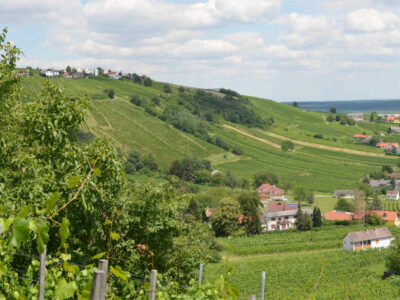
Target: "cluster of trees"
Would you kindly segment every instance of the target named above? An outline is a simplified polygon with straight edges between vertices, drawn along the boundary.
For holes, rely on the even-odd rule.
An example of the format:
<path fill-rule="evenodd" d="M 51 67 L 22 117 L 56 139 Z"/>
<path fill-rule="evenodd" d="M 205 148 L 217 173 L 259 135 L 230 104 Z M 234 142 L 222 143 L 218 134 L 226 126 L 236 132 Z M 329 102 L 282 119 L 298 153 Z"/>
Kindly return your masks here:
<path fill-rule="evenodd" d="M 115 275 L 108 278 L 107 298 L 137 299 L 137 285 L 129 278 L 128 273 L 147 275 L 151 269 L 157 269 L 168 278 L 185 284 L 193 278 L 200 262 L 210 261 L 216 250 L 212 232 L 206 225 L 187 214 L 189 204 L 186 198 L 179 195 L 169 183 L 140 185 L 127 183 L 123 164 L 111 142 L 105 139 L 94 139 L 84 143 L 76 143 L 73 138 L 91 105 L 86 98 L 68 100 L 61 88 L 47 81 L 39 94 L 29 95 L 31 102 L 24 101 L 27 97 L 14 70 L 20 51 L 10 43 L 5 43 L 5 30 L 0 36 L 0 120 L 0 154 L 0 173 L 2 225 L 1 246 L 1 262 L 0 295 L 15 295 L 19 298 L 37 298 L 37 284 L 35 280 L 27 282 L 19 280 L 19 271 L 26 276 L 37 274 L 37 261 L 14 255 L 16 251 L 22 251 L 31 255 L 41 254 L 47 247 L 47 255 L 58 262 L 63 261 L 63 265 L 56 263 L 47 265 L 46 280 L 46 298 L 53 299 L 78 298 L 89 294 L 93 268 L 90 263 L 94 257 L 108 259 L 111 272 Z M 89 266 L 82 270 L 69 262 L 84 262 Z M 141 161 L 134 154 L 130 163 L 137 164 Z"/>
<path fill-rule="evenodd" d="M 176 176 L 183 180 L 188 181 L 202 181 L 202 179 L 206 174 L 209 175 L 211 170 L 211 162 L 207 160 L 200 160 L 196 158 L 192 157 L 188 157 L 181 160 L 176 160 L 172 162 L 168 174 Z"/>
<path fill-rule="evenodd" d="M 385 121 L 384 117 L 380 116 L 375 112 L 372 112 L 370 116 L 370 121 L 372 122 L 383 123 Z"/>
<path fill-rule="evenodd" d="M 281 145 L 281 150 L 284 152 L 286 152 L 290 150 L 294 150 L 294 144 L 290 141 L 283 141 Z"/>
<path fill-rule="evenodd" d="M 216 236 L 228 236 L 234 234 L 240 234 L 240 230 L 248 234 L 257 234 L 261 232 L 261 223 L 259 217 L 259 201 L 258 194 L 248 192 L 240 194 L 237 200 L 225 198 L 220 201 L 219 207 L 215 209 L 214 213 L 210 220 L 211 224 Z"/>
<path fill-rule="evenodd" d="M 344 114 L 339 114 L 329 113 L 326 119 L 329 122 L 333 122 L 335 121 L 340 123 L 338 124 L 345 125 L 355 125 L 355 121 L 353 119 L 349 118 Z"/>
<path fill-rule="evenodd" d="M 135 174 L 135 173 L 140 171 L 146 173 L 150 171 L 155 172 L 158 170 L 158 166 L 154 158 L 151 154 L 147 154 L 143 156 L 138 152 L 134 151 L 129 153 L 128 157 L 125 164 L 125 170 L 127 174 Z"/>

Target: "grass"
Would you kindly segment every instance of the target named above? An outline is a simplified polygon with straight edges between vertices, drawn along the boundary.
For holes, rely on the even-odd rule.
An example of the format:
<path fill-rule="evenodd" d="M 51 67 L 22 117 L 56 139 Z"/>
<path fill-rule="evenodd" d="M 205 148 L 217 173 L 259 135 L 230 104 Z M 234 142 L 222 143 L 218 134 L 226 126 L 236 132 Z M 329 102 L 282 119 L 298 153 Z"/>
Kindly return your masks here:
<path fill-rule="evenodd" d="M 370 172 L 379 170 L 384 163 L 394 165 L 398 159 L 394 157 L 375 157 L 384 154 L 381 150 L 371 146 L 356 145 L 352 139 L 352 134 L 364 132 L 370 134 L 387 130 L 388 124 L 362 123 L 352 126 L 345 126 L 325 122 L 326 114 L 322 113 L 304 111 L 287 105 L 264 99 L 249 97 L 252 108 L 265 118 L 273 117 L 275 122 L 268 131 L 232 124 L 241 131 L 251 134 L 249 136 L 225 127 L 220 123 L 209 123 L 209 132 L 213 135 L 221 138 L 232 146 L 238 147 L 244 154 L 239 156 L 233 154 L 194 136 L 176 129 L 159 119 L 149 114 L 141 107 L 136 106 L 128 101 L 135 94 L 150 104 L 153 97 L 161 98 L 161 105 L 152 107 L 160 113 L 171 102 L 176 101 L 178 94 L 178 86 L 172 86 L 172 94 L 163 93 L 164 83 L 154 82 L 152 87 L 135 84 L 128 80 L 114 80 L 100 77 L 92 79 L 70 79 L 56 78 L 51 81 L 64 87 L 68 97 L 87 96 L 92 99 L 93 111 L 87 117 L 82 129 L 111 139 L 125 157 L 132 149 L 144 154 L 151 153 L 163 170 L 167 169 L 173 160 L 191 156 L 210 160 L 214 168 L 226 172 L 229 168 L 235 177 L 251 179 L 259 171 L 267 170 L 277 174 L 284 181 L 288 181 L 295 185 L 302 185 L 319 193 L 331 193 L 336 189 L 347 189 L 356 188 L 361 177 Z M 38 94 L 45 79 L 37 75 L 24 79 L 24 85 L 32 95 Z M 291 152 L 282 152 L 279 147 L 285 137 L 310 144 L 295 144 L 295 150 Z M 115 90 L 115 99 L 109 99 L 103 90 L 111 89 Z M 340 152 L 341 149 L 360 151 L 368 155 Z M 322 134 L 324 139 L 313 139 L 314 134 Z M 318 144 L 331 148 L 319 149 Z M 400 140 L 400 135 L 389 137 Z M 326 207 L 332 206 L 326 200 Z"/>

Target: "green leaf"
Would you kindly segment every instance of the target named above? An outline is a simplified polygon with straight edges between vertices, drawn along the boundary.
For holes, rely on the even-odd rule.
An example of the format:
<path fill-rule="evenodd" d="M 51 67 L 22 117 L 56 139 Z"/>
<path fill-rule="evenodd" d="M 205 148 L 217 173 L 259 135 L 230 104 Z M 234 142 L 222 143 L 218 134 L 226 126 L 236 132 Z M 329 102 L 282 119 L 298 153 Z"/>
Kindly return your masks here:
<path fill-rule="evenodd" d="M 120 239 L 120 235 L 119 234 L 115 232 L 111 232 L 111 238 L 114 240 L 118 241 Z"/>
<path fill-rule="evenodd" d="M 68 179 L 68 188 L 72 188 L 77 187 L 81 180 L 81 177 L 79 176 L 75 176 Z"/>
<path fill-rule="evenodd" d="M 83 205 L 86 213 L 87 210 L 87 204 L 85 198 L 84 193 L 81 194 L 82 205 Z"/>
<path fill-rule="evenodd" d="M 57 202 L 61 194 L 62 193 L 56 192 L 55 194 L 54 192 L 50 198 L 46 200 L 44 204 L 46 213 L 48 213 L 52 211 L 56 205 Z"/>
<path fill-rule="evenodd" d="M 127 275 L 125 271 L 123 271 L 121 267 L 117 265 L 115 268 L 112 265 L 110 268 L 111 272 L 117 277 L 123 279 L 121 280 L 127 281 Z"/>
<path fill-rule="evenodd" d="M 14 217 L 10 216 L 4 223 L 4 226 L 2 230 L 2 233 L 6 232 L 9 228 L 9 227 L 14 221 Z"/>
<path fill-rule="evenodd" d="M 112 224 L 112 222 L 108 219 L 106 219 L 103 224 L 105 226 Z"/>
<path fill-rule="evenodd" d="M 49 229 L 49 225 L 47 223 L 43 222 L 42 221 L 39 225 L 37 234 L 38 236 L 37 249 L 39 253 L 39 254 L 43 253 L 47 244 L 49 239 L 49 235 L 48 233 Z"/>
<path fill-rule="evenodd" d="M 15 247 L 19 248 L 22 242 L 24 242 L 28 240 L 29 236 L 29 225 L 28 221 L 22 218 L 18 217 L 16 217 L 14 222 L 12 232 L 12 234 L 10 238 L 10 244 Z"/>
<path fill-rule="evenodd" d="M 94 176 L 98 176 L 96 177 L 101 176 L 101 170 L 97 168 L 96 167 L 93 171 Z"/>
<path fill-rule="evenodd" d="M 102 258 L 106 253 L 107 252 L 103 252 L 99 253 L 92 257 L 90 260 L 96 260 Z"/>
<path fill-rule="evenodd" d="M 61 247 L 63 247 L 66 241 L 69 236 L 70 233 L 69 228 L 70 223 L 68 219 L 69 218 L 63 217 L 60 229 L 61 243 Z"/>
<path fill-rule="evenodd" d="M 7 273 L 7 269 L 6 265 L 2 262 L 0 262 L 0 278 L 5 274 Z"/>
<path fill-rule="evenodd" d="M 59 281 L 58 279 L 57 285 L 55 289 L 55 297 L 57 300 L 61 300 L 70 298 L 74 297 L 74 296 L 76 289 L 76 285 L 74 281 L 66 283 L 68 282 L 63 278 L 62 277 Z"/>
<path fill-rule="evenodd" d="M 79 266 L 75 265 L 71 265 L 66 261 L 64 261 L 63 267 L 66 272 L 71 272 L 71 273 L 75 274 L 80 271 Z"/>
<path fill-rule="evenodd" d="M 17 217 L 22 218 L 23 218 L 23 219 L 27 217 L 30 211 L 31 207 L 31 205 L 29 205 L 25 207 L 17 216 Z"/>

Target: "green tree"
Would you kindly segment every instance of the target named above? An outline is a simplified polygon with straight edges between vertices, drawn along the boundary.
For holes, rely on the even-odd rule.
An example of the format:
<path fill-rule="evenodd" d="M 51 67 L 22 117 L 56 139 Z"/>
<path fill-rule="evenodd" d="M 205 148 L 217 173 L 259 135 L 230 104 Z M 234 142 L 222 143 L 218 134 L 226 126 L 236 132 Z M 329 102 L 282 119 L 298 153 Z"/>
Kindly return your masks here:
<path fill-rule="evenodd" d="M 283 141 L 281 145 L 281 150 L 284 152 L 291 150 L 294 150 L 294 144 L 290 141 Z"/>
<path fill-rule="evenodd" d="M 66 67 L 66 71 L 67 73 L 71 73 L 71 67 L 69 65 Z"/>
<path fill-rule="evenodd" d="M 151 78 L 147 77 L 146 77 L 143 82 L 144 86 L 149 87 L 151 87 L 152 86 L 152 82 Z"/>
<path fill-rule="evenodd" d="M 300 209 L 296 221 L 296 226 L 299 231 L 304 231 L 311 230 L 312 226 L 313 226 L 312 221 L 312 219 L 310 215 L 305 213 L 302 213 Z"/>
<path fill-rule="evenodd" d="M 211 221 L 212 227 L 215 232 L 216 236 L 227 236 L 235 232 L 238 228 L 238 219 L 240 215 L 240 205 L 237 201 L 227 198 L 221 200 L 219 207 L 215 209 L 214 215 L 211 217 Z"/>
<path fill-rule="evenodd" d="M 299 186 L 294 189 L 293 194 L 294 200 L 299 203 L 306 201 L 307 197 L 307 195 L 305 189 L 301 186 Z"/>
<path fill-rule="evenodd" d="M 307 190 L 306 193 L 306 200 L 310 205 L 314 203 L 314 195 L 313 191 L 309 190 Z"/>
<path fill-rule="evenodd" d="M 392 246 L 390 248 L 389 253 L 386 260 L 386 266 L 387 268 L 396 272 L 396 274 L 400 274 L 400 240 L 398 239 L 396 239 L 392 242 Z"/>
<path fill-rule="evenodd" d="M 292 104 L 293 107 L 297 107 L 298 109 L 299 106 L 297 101 L 294 101 Z"/>
<path fill-rule="evenodd" d="M 373 197 L 373 199 L 370 205 L 368 205 L 368 208 L 372 210 L 381 210 L 382 208 L 382 203 L 380 199 L 379 198 L 377 193 L 375 193 Z"/>
<path fill-rule="evenodd" d="M 331 107 L 329 111 L 330 113 L 335 114 L 336 114 L 336 107 Z"/>
<path fill-rule="evenodd" d="M 370 214 L 372 215 L 367 215 L 366 219 L 366 223 L 370 225 L 375 226 L 383 225 L 385 224 L 385 220 L 381 218 L 381 217 L 376 214 Z"/>
<path fill-rule="evenodd" d="M 172 93 L 171 87 L 168 85 L 164 85 L 163 90 L 165 93 Z"/>
<path fill-rule="evenodd" d="M 268 183 L 273 185 L 277 185 L 279 182 L 279 181 L 278 177 L 274 174 L 270 172 L 261 171 L 261 172 L 256 173 L 254 176 L 254 180 L 253 184 L 256 188 L 265 183 Z"/>
<path fill-rule="evenodd" d="M 351 203 L 349 203 L 346 199 L 340 198 L 339 198 L 334 208 L 336 210 L 347 212 L 352 211 L 352 207 Z"/>
<path fill-rule="evenodd" d="M 241 225 L 245 227 L 246 232 L 249 234 L 257 234 L 261 232 L 261 223 L 259 217 L 259 209 L 258 211 L 260 201 L 258 196 L 256 193 L 252 193 L 246 192 L 248 193 L 241 193 L 238 198 L 241 208 L 242 212 L 245 217 L 244 217 Z"/>
<path fill-rule="evenodd" d="M 313 227 L 321 227 L 322 225 L 322 221 L 321 212 L 319 208 L 320 207 L 315 207 L 314 206 L 312 219 Z"/>
<path fill-rule="evenodd" d="M 326 117 L 327 122 L 333 122 L 335 119 L 333 115 L 332 114 L 328 114 L 327 119 Z"/>

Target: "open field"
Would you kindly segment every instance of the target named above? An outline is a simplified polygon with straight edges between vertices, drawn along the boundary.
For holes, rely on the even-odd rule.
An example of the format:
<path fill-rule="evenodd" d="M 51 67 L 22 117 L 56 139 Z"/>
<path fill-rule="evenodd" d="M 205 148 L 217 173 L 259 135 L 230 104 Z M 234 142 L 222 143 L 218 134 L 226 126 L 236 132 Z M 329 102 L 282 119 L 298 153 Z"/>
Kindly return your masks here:
<path fill-rule="evenodd" d="M 313 295 L 318 299 L 394 299 L 398 297 L 399 286 L 390 280 L 381 280 L 383 272 L 387 250 L 379 250 L 356 252 L 345 252 L 341 249 L 343 236 L 348 232 L 365 229 L 361 226 L 339 226 L 323 228 L 317 231 L 309 232 L 287 232 L 264 234 L 251 237 L 242 237 L 226 238 L 218 240 L 227 246 L 226 261 L 216 264 L 211 264 L 206 267 L 204 275 L 207 280 L 211 280 L 224 273 L 227 264 L 233 268 L 230 278 L 232 283 L 238 285 L 242 295 L 241 299 L 248 299 L 248 294 L 254 294 L 259 297 L 261 282 L 261 272 L 266 270 L 266 280 L 265 299 L 311 299 Z M 400 233 L 398 228 L 389 227 L 395 236 Z M 280 254 L 278 255 L 278 245 L 280 245 Z"/>
<path fill-rule="evenodd" d="M 374 147 L 355 144 L 351 137 L 355 133 L 364 132 L 368 134 L 374 134 L 379 131 L 387 130 L 388 124 L 361 123 L 354 126 L 344 126 L 334 123 L 329 124 L 325 122 L 326 114 L 306 111 L 269 100 L 250 97 L 250 107 L 264 118 L 274 117 L 274 125 L 267 131 L 236 124 L 218 122 L 208 123 L 210 135 L 219 137 L 233 147 L 238 147 L 244 155 L 235 155 L 201 139 L 177 129 L 156 117 L 146 112 L 144 108 L 134 105 L 129 101 L 132 96 L 138 96 L 149 104 L 154 96 L 160 99 L 160 106 L 152 106 L 160 114 L 164 108 L 179 97 L 178 86 L 172 86 L 172 94 L 163 93 L 163 83 L 154 82 L 152 87 L 135 84 L 128 80 L 114 80 L 100 77 L 92 79 L 70 79 L 56 78 L 51 81 L 64 87 L 68 97 L 87 96 L 93 100 L 93 111 L 87 117 L 82 129 L 111 139 L 125 157 L 132 149 L 145 154 L 151 153 L 163 170 L 167 169 L 173 160 L 191 156 L 210 160 L 214 167 L 226 172 L 229 168 L 237 178 L 246 178 L 251 181 L 255 173 L 265 170 L 275 173 L 284 181 L 303 186 L 318 192 L 332 193 L 336 189 L 349 189 L 357 187 L 361 177 L 370 172 L 379 170 L 384 164 L 397 164 L 397 157 L 384 156 L 382 151 Z M 23 79 L 24 85 L 32 95 L 38 94 L 45 79 L 36 75 L 32 77 Z M 292 139 L 295 144 L 295 150 L 290 152 L 282 152 L 279 147 L 284 139 Z M 115 89 L 115 98 L 109 100 L 104 90 Z M 323 134 L 323 139 L 312 138 L 316 134 Z"/>

